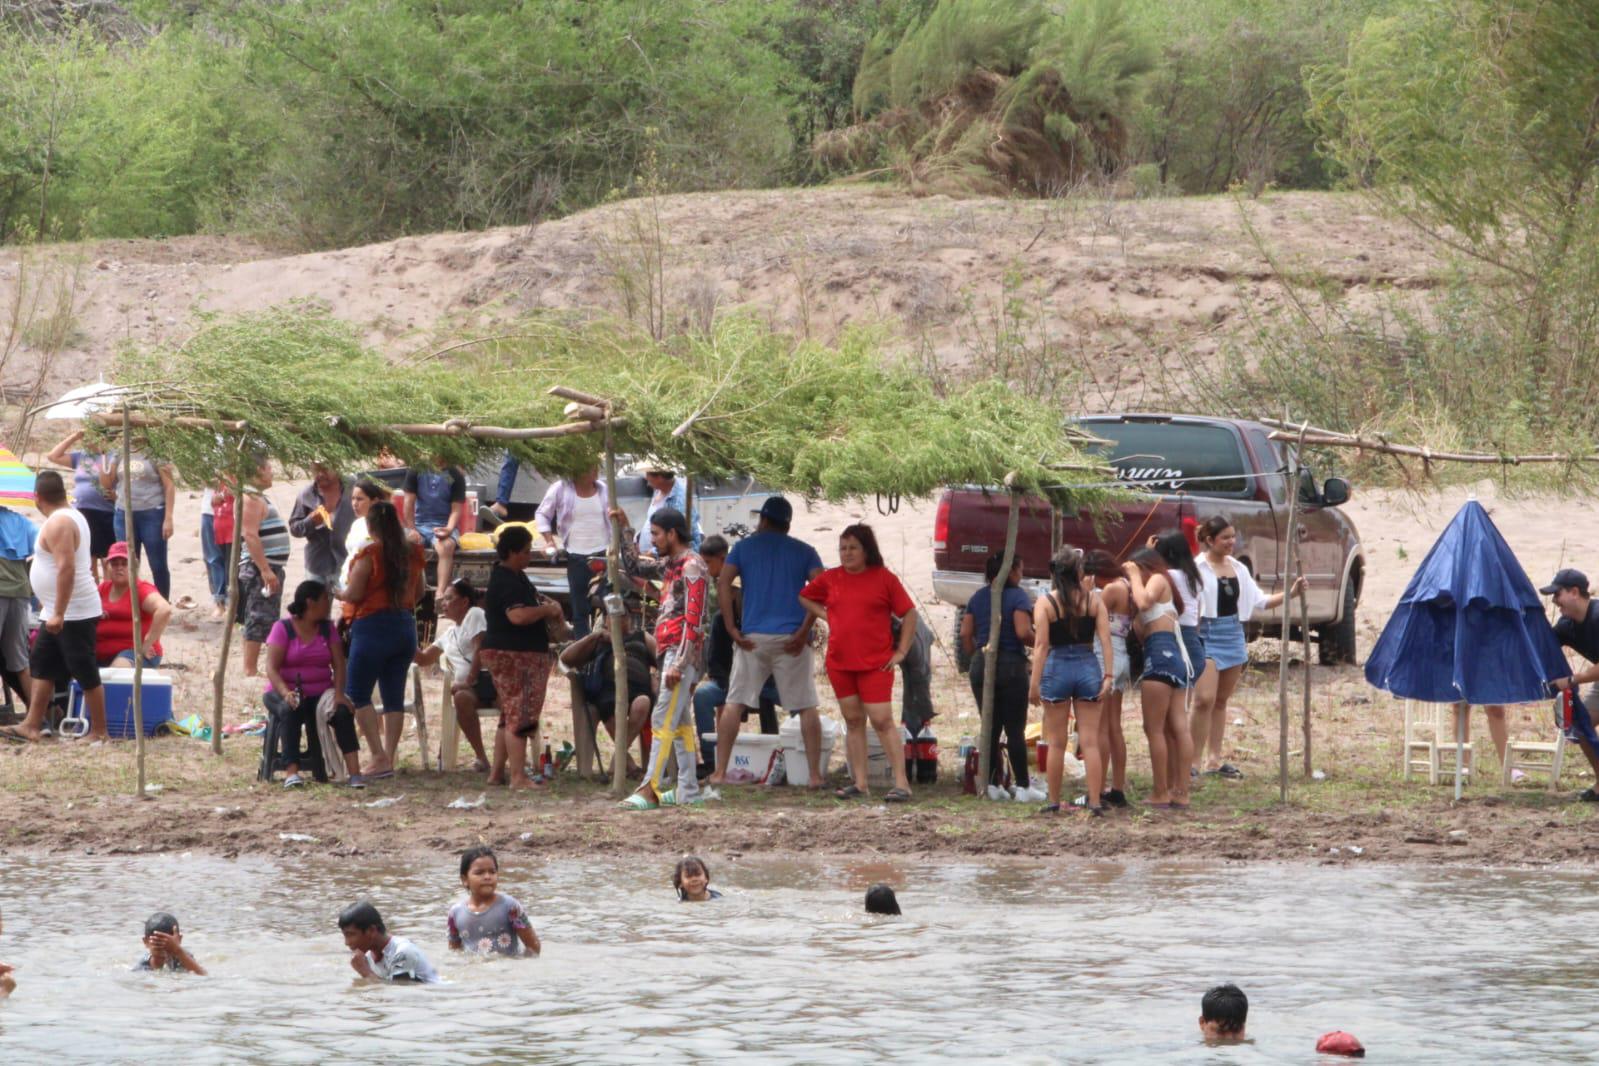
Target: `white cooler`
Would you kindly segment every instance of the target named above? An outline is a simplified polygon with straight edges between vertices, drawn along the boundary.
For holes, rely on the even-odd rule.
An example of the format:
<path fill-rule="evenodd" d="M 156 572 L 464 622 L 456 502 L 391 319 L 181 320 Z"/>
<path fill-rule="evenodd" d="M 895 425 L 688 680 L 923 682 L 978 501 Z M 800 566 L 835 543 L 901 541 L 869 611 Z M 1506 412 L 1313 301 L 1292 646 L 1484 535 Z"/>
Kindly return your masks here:
<path fill-rule="evenodd" d="M 730 779 L 761 782 L 765 782 L 772 760 L 772 755 L 778 749 L 781 738 L 777 735 L 741 732 L 733 746 L 727 769 Z M 702 741 L 717 742 L 716 733 L 706 733 L 701 736 Z M 750 778 L 743 778 L 747 772 Z"/>
<path fill-rule="evenodd" d="M 799 787 L 807 787 L 810 782 L 809 767 L 798 717 L 791 717 L 784 722 L 779 735 L 784 761 L 787 784 Z M 830 762 L 835 746 L 842 742 L 842 729 L 830 716 L 821 715 L 822 743 L 820 759 L 820 766 L 824 780 L 829 772 Z"/>

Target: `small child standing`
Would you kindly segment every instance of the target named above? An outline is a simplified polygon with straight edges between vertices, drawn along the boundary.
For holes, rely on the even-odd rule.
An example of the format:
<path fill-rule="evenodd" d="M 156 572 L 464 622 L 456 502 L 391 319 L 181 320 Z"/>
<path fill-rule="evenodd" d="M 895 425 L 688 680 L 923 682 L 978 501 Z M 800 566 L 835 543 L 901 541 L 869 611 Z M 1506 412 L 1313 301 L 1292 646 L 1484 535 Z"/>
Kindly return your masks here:
<path fill-rule="evenodd" d="M 681 902 L 702 902 L 723 898 L 721 893 L 708 887 L 710 877 L 707 864 L 700 857 L 690 855 L 682 858 L 675 867 L 672 881 Z"/>
<path fill-rule="evenodd" d="M 407 939 L 388 934 L 382 918 L 372 903 L 363 901 L 346 908 L 339 917 L 339 924 L 346 946 L 353 952 L 350 962 L 353 969 L 363 978 L 390 982 L 437 983 L 439 979 L 435 970 L 416 946 Z"/>
<path fill-rule="evenodd" d="M 147 953 L 131 968 L 136 971 L 182 970 L 202 976 L 206 975 L 206 971 L 182 945 L 182 935 L 176 918 L 168 912 L 158 912 L 146 920 L 142 941 Z"/>
<path fill-rule="evenodd" d="M 499 954 L 513 956 L 523 953 L 536 956 L 541 952 L 541 943 L 520 903 L 513 897 L 498 892 L 498 864 L 494 852 L 485 845 L 466 850 L 461 857 L 460 878 L 469 895 L 449 909 L 447 921 L 448 941 L 451 950 L 469 950 L 478 954 Z"/>

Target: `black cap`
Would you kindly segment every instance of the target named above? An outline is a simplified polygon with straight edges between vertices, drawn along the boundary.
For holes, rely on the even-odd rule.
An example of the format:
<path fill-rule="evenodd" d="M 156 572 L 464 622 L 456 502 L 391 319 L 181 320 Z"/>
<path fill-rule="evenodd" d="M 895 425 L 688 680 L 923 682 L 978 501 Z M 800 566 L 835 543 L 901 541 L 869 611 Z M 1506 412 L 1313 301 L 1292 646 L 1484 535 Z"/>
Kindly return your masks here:
<path fill-rule="evenodd" d="M 1544 595 L 1551 595 L 1562 589 L 1576 589 L 1586 596 L 1589 592 L 1589 581 L 1585 574 L 1575 569 L 1567 568 L 1557 572 L 1551 582 L 1540 590 Z"/>
<path fill-rule="evenodd" d="M 791 525 L 793 512 L 792 506 L 786 498 L 774 495 L 766 499 L 756 514 L 784 526 Z"/>

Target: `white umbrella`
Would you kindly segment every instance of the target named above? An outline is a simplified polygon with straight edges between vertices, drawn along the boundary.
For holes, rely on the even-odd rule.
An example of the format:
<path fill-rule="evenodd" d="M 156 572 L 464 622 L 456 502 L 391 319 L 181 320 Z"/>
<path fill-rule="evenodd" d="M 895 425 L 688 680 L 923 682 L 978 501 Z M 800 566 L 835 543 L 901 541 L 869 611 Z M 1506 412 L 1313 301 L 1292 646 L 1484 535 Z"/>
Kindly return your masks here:
<path fill-rule="evenodd" d="M 45 408 L 45 417 L 49 420 L 80 419 L 113 408 L 124 391 L 121 387 L 101 381 L 71 389 Z"/>

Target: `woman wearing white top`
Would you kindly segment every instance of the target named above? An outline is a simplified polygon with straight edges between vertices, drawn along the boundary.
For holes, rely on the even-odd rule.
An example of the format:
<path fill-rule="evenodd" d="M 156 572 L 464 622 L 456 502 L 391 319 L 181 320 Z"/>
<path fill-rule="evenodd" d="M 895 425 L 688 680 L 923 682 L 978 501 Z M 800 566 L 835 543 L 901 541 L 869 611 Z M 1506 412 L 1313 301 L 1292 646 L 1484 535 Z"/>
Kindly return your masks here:
<path fill-rule="evenodd" d="M 338 586 L 341 590 L 348 585 L 351 566 L 356 556 L 371 540 L 366 519 L 369 509 L 374 502 L 387 502 L 391 495 L 385 484 L 369 479 L 364 479 L 356 482 L 351 491 L 351 508 L 356 520 L 351 523 L 345 542 L 346 552 L 345 562 L 339 577 Z"/>
<path fill-rule="evenodd" d="M 1263 595 L 1246 564 L 1231 557 L 1237 543 L 1237 531 L 1225 516 L 1215 515 L 1202 524 L 1197 534 L 1204 550 L 1196 563 L 1204 581 L 1204 613 L 1202 635 L 1209 667 L 1196 687 L 1191 722 L 1195 772 L 1235 779 L 1244 776 L 1234 765 L 1221 761 L 1228 700 L 1234 692 L 1247 659 L 1244 625 L 1258 611 L 1268 611 L 1282 604 L 1283 592 Z M 1291 590 L 1296 594 L 1304 587 L 1305 579 L 1300 576 Z"/>
<path fill-rule="evenodd" d="M 478 713 L 481 708 L 494 706 L 496 694 L 487 672 L 477 665 L 477 654 L 482 636 L 486 629 L 486 617 L 482 608 L 474 605 L 478 594 L 467 579 L 455 579 L 438 598 L 443 617 L 454 623 L 439 633 L 431 645 L 417 651 L 414 661 L 421 666 L 431 666 L 442 659 L 449 665 L 453 708 L 460 729 L 476 755 L 475 772 L 487 773 L 490 767 L 482 737 Z"/>

